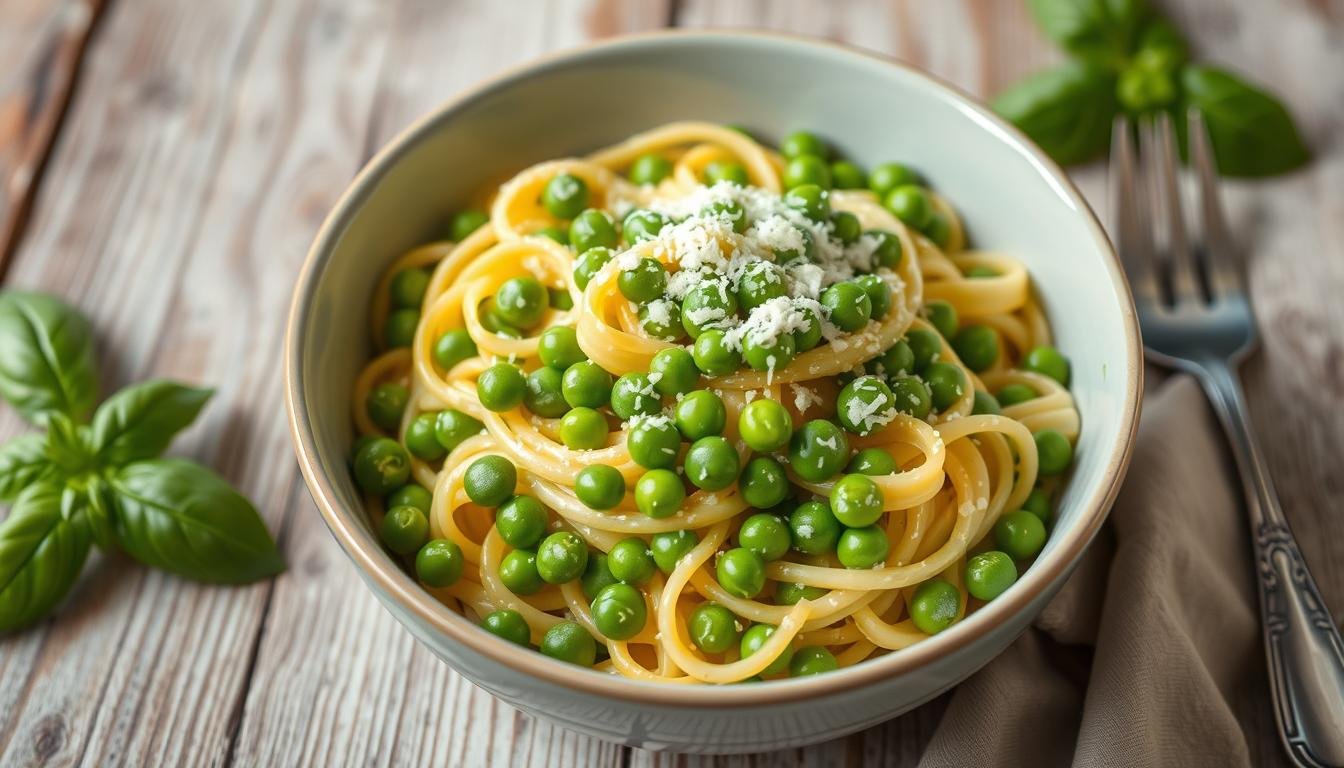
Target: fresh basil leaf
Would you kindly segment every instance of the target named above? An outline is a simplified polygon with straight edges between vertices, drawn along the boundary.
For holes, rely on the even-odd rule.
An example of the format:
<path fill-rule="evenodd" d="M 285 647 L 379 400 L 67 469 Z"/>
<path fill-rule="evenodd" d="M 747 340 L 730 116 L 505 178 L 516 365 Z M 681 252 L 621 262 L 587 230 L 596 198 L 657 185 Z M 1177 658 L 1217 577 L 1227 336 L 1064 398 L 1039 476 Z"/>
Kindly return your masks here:
<path fill-rule="evenodd" d="M 97 382 L 92 347 L 93 334 L 89 322 L 72 307 L 53 297 L 35 292 L 0 291 L 0 394 L 33 423 L 45 425 L 48 413 L 59 412 L 79 421 L 86 416 L 96 400 Z"/>
<path fill-rule="evenodd" d="M 1310 154 L 1286 108 L 1274 97 L 1227 72 L 1204 66 L 1187 66 L 1182 70 L 1181 81 L 1187 108 L 1197 109 L 1203 118 L 1220 172 L 1227 176 L 1260 177 L 1274 175 L 1295 169 L 1308 161 Z"/>
<path fill-rule="evenodd" d="M 1072 55 L 1094 64 L 1109 67 L 1118 67 L 1136 47 L 1140 30 L 1149 13 L 1148 3 L 1144 0 L 1030 0 L 1030 7 L 1038 24 L 1045 33 Z"/>
<path fill-rule="evenodd" d="M 61 515 L 68 520 L 79 519 L 86 524 L 94 542 L 106 551 L 115 543 L 112 528 L 112 519 L 109 513 L 110 490 L 106 482 L 97 476 L 92 476 L 89 483 L 68 484 L 62 489 L 60 500 Z"/>
<path fill-rule="evenodd" d="M 106 464 L 118 465 L 140 459 L 156 457 L 163 452 L 176 434 L 193 421 L 212 394 L 213 390 L 189 387 L 169 380 L 152 380 L 125 388 L 108 398 L 97 410 L 92 420 L 92 442 L 99 460 Z"/>
<path fill-rule="evenodd" d="M 141 562 L 196 580 L 227 583 L 247 583 L 273 575 L 284 569 L 284 562 L 254 506 L 219 476 L 195 463 L 178 459 L 153 459 L 134 462 L 121 467 L 109 476 L 115 505 L 115 531 L 121 547 Z"/>
<path fill-rule="evenodd" d="M 87 426 L 77 425 L 65 413 L 53 412 L 48 415 L 48 429 L 46 437 L 45 452 L 47 459 L 64 474 L 70 476 L 85 472 L 94 466 L 94 456 L 90 439 L 90 432 Z"/>
<path fill-rule="evenodd" d="M 55 467 L 47 458 L 45 448 L 45 437 L 37 434 L 28 434 L 17 438 L 0 447 L 0 500 L 10 500 L 27 486 L 42 478 L 51 476 L 55 471 Z"/>
<path fill-rule="evenodd" d="M 1026 133 L 1055 160 L 1066 165 L 1090 160 L 1104 152 L 1109 143 L 1112 120 L 1117 110 L 1115 77 L 1097 67 L 1075 63 L 1037 73 L 1009 88 L 994 101 L 994 109 Z"/>
<path fill-rule="evenodd" d="M 1156 64 L 1165 68 L 1174 69 L 1188 61 L 1188 44 L 1180 31 L 1166 19 L 1156 18 L 1147 23 L 1140 35 L 1138 52 L 1135 58 L 1148 59 L 1143 65 L 1151 67 Z"/>
<path fill-rule="evenodd" d="M 42 617 L 66 595 L 76 580 L 88 555 L 90 538 L 87 522 L 81 515 L 66 519 L 61 510 L 61 487 L 52 482 L 41 482 L 30 486 L 19 495 L 8 517 L 0 526 L 0 632 L 9 631 L 26 625 Z"/>

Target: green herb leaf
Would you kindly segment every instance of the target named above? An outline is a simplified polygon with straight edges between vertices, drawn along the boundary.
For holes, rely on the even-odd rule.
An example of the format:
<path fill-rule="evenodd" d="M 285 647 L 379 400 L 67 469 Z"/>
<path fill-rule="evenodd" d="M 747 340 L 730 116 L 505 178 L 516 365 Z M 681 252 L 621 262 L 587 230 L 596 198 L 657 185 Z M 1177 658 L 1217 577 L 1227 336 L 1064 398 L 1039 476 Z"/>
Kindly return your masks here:
<path fill-rule="evenodd" d="M 1150 11 L 1146 0 L 1030 0 L 1030 7 L 1037 22 L 1044 32 L 1072 55 L 1091 63 L 1106 67 L 1118 67 L 1136 47 L 1140 30 Z"/>
<path fill-rule="evenodd" d="M 75 424 L 65 413 L 53 412 L 48 415 L 48 429 L 46 437 L 45 452 L 47 459 L 67 476 L 77 475 L 94 467 L 94 456 L 88 427 Z"/>
<path fill-rule="evenodd" d="M 97 410 L 92 420 L 92 442 L 99 460 L 105 464 L 120 465 L 131 461 L 158 456 L 165 450 L 175 435 L 194 420 L 212 394 L 213 390 L 190 387 L 168 380 L 152 380 L 125 388 L 108 398 Z"/>
<path fill-rule="evenodd" d="M 49 413 L 60 412 L 78 421 L 85 417 L 96 399 L 97 383 L 92 347 L 92 332 L 88 321 L 74 309 L 54 297 L 36 293 L 6 291 L 0 294 L 0 394 L 34 424 L 45 425 Z"/>
<path fill-rule="evenodd" d="M 87 482 L 78 483 L 81 487 L 74 485 L 66 485 L 61 491 L 60 504 L 61 514 L 68 520 L 80 519 L 86 523 L 90 534 L 97 545 L 105 550 L 109 550 L 115 543 L 109 504 L 110 500 L 110 489 L 102 477 L 90 476 Z"/>
<path fill-rule="evenodd" d="M 214 473 L 194 463 L 176 459 L 151 459 L 126 464 L 109 477 L 115 501 L 115 529 L 120 546 L 141 562 L 197 580 L 226 583 L 247 583 L 273 575 L 284 569 L 283 560 L 263 522 L 250 502 Z"/>
<path fill-rule="evenodd" d="M 52 476 L 56 469 L 46 456 L 44 435 L 28 434 L 17 438 L 0 447 L 0 500 L 8 501 L 13 498 L 25 487 L 43 478 Z"/>
<path fill-rule="evenodd" d="M 1303 165 L 1311 156 L 1286 108 L 1274 97 L 1227 72 L 1204 66 L 1188 66 L 1182 70 L 1181 77 L 1186 107 L 1199 110 L 1206 126 L 1220 173 L 1231 176 L 1262 177 L 1289 171 Z"/>
<path fill-rule="evenodd" d="M 0 632 L 9 631 L 31 623 L 46 614 L 67 594 L 81 570 L 89 552 L 90 536 L 87 522 L 81 515 L 67 519 L 61 512 L 61 487 L 51 482 L 41 482 L 30 486 L 20 494 L 8 517 L 0 526 Z"/>
<path fill-rule="evenodd" d="M 1055 160 L 1066 165 L 1089 160 L 1105 151 L 1109 143 L 1112 120 L 1118 109 L 1115 94 L 1116 81 L 1114 76 L 1096 67 L 1076 63 L 1037 73 L 1009 88 L 994 101 L 994 109 L 1025 132 Z"/>

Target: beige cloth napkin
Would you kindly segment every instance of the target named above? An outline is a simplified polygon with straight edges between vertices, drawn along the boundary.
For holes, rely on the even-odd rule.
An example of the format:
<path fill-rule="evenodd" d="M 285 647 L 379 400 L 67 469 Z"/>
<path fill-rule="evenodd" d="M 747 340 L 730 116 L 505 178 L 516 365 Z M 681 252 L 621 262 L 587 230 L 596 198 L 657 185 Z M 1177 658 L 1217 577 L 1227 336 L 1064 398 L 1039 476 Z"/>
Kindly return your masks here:
<path fill-rule="evenodd" d="M 1001 656 L 956 689 L 923 756 L 920 766 L 1242 766 L 1276 759 L 1262 735 L 1272 732 L 1249 545 L 1239 489 L 1221 431 L 1196 383 L 1187 376 L 1175 376 L 1153 387 L 1146 398 L 1133 459 L 1123 488 L 1105 529 L 1066 585 L 1027 632 Z"/>

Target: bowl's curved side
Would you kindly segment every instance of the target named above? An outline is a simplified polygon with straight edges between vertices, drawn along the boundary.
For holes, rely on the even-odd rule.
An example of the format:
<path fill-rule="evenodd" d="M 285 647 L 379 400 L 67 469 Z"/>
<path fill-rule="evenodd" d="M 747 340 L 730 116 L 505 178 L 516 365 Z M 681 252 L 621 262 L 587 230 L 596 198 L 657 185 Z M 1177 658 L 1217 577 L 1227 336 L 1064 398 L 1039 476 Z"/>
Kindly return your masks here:
<path fill-rule="evenodd" d="M 548 59 L 485 84 L 413 125 L 370 162 L 343 196 L 318 235 L 297 284 L 286 340 L 286 405 L 301 469 L 328 526 L 379 598 L 427 644 L 460 671 L 519 707 L 562 718 L 576 728 L 608 709 L 675 716 L 706 731 L 633 721 L 626 730 L 605 729 L 620 712 L 604 713 L 602 736 L 683 748 L 749 749 L 783 742 L 738 743 L 700 719 L 794 707 L 815 719 L 818 701 L 845 702 L 834 715 L 843 721 L 851 710 L 858 725 L 833 723 L 804 737 L 814 741 L 898 712 L 963 679 L 1008 644 L 1059 586 L 1103 521 L 1124 474 L 1137 421 L 1140 363 L 1137 321 L 1117 261 L 1099 225 L 1065 175 L 1021 135 L 986 110 L 923 74 L 839 46 L 762 34 L 680 33 L 621 39 Z M 366 328 L 368 290 L 393 256 L 441 231 L 446 213 L 484 178 L 496 178 L 542 159 L 585 151 L 659 123 L 688 118 L 745 123 L 750 127 L 807 127 L 834 138 L 843 153 L 867 164 L 897 157 L 917 164 L 964 213 L 974 237 L 1026 260 L 1056 328 L 1059 346 L 1074 359 L 1074 390 L 1085 425 L 1071 481 L 1060 504 L 1056 531 L 1039 559 L 1006 594 L 935 638 L 869 663 L 811 678 L 720 688 L 654 685 L 583 672 L 500 641 L 438 603 L 383 552 L 364 515 L 343 455 L 352 440 L 347 406 L 355 374 L 370 352 Z M 827 88 L 798 89 L 797 82 L 827 82 Z M 630 94 L 650 94 L 636 106 Z"/>

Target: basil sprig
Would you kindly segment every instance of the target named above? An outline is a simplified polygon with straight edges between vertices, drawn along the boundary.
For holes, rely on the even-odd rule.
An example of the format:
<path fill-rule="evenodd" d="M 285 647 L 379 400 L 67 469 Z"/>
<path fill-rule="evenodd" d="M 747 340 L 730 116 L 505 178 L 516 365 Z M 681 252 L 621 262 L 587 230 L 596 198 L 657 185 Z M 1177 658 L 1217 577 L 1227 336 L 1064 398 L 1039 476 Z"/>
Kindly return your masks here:
<path fill-rule="evenodd" d="M 1180 31 L 1142 0 L 1028 0 L 1037 25 L 1075 60 L 1060 67 L 1034 74 L 1003 91 L 993 103 L 995 110 L 1019 127 L 1056 160 L 1067 165 L 1093 160 L 1106 152 L 1114 117 L 1122 112 L 1138 117 L 1163 111 L 1172 112 L 1184 147 L 1185 113 L 1197 109 L 1207 127 L 1220 173 L 1230 176 L 1263 177 L 1293 170 L 1309 160 L 1309 153 L 1288 111 L 1276 98 L 1228 72 L 1189 62 L 1188 46 Z"/>
<path fill-rule="evenodd" d="M 158 458 L 177 433 L 194 421 L 212 392 L 161 379 L 126 387 L 103 402 L 88 420 L 98 391 L 90 324 L 79 312 L 54 297 L 33 293 L 0 291 L 0 394 L 45 434 L 25 434 L 0 447 L 0 500 L 14 502 L 8 516 L 0 525 L 0 633 L 27 625 L 53 609 L 74 585 L 92 546 L 121 549 L 143 563 L 192 579 L 227 584 L 246 583 L 271 576 L 284 569 L 284 561 L 253 505 L 216 474 L 190 460 Z"/>

